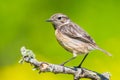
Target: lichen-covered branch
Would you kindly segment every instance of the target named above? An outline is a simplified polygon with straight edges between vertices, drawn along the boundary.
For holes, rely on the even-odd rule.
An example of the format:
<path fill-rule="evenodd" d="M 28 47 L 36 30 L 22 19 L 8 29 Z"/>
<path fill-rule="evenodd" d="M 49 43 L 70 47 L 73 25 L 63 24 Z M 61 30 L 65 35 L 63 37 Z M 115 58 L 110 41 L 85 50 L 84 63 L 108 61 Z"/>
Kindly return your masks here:
<path fill-rule="evenodd" d="M 92 80 L 110 80 L 110 74 L 109 73 L 105 73 L 101 74 L 94 71 L 89 70 L 85 68 L 81 68 L 69 67 L 58 65 L 45 62 L 42 62 L 35 59 L 35 55 L 34 54 L 31 50 L 27 49 L 24 47 L 22 47 L 21 50 L 22 58 L 19 62 L 21 63 L 26 62 L 32 64 L 34 67 L 34 69 L 39 70 L 39 73 L 44 72 L 51 72 L 56 74 L 59 73 L 66 74 L 70 74 L 74 76 L 74 80 L 79 80 L 81 78 L 88 78 Z"/>

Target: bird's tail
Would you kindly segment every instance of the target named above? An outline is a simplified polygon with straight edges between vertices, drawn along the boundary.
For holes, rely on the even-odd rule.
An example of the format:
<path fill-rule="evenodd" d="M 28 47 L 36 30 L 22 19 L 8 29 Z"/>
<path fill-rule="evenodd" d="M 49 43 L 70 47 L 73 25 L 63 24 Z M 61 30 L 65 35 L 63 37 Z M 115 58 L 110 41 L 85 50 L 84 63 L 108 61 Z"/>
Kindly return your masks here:
<path fill-rule="evenodd" d="M 96 49 L 101 51 L 109 56 L 112 56 L 112 54 L 103 49 L 99 47 L 96 48 Z"/>

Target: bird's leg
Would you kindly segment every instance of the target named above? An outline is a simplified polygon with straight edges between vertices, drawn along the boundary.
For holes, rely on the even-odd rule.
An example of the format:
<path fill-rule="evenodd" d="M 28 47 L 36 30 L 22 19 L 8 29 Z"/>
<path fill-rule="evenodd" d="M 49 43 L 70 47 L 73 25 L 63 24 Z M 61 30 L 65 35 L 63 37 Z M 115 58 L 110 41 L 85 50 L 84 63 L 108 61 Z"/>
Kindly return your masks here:
<path fill-rule="evenodd" d="M 63 66 L 67 63 L 76 58 L 76 57 L 73 56 L 73 57 L 69 59 L 61 64 L 59 65 Z"/>
<path fill-rule="evenodd" d="M 61 64 L 63 66 L 67 63 L 76 58 L 77 55 L 75 51 L 73 51 L 73 57 L 69 59 Z"/>
<path fill-rule="evenodd" d="M 88 55 L 88 52 L 84 57 L 81 62 L 77 67 L 77 68 L 81 68 L 82 64 Z"/>

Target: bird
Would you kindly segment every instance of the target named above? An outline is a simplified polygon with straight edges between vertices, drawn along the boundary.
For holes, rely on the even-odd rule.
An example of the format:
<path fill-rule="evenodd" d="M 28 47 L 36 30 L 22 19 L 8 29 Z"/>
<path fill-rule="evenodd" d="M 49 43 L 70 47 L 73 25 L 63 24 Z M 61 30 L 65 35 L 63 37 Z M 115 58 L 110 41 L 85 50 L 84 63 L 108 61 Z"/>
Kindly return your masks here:
<path fill-rule="evenodd" d="M 111 54 L 98 46 L 96 43 L 91 37 L 85 30 L 75 23 L 66 15 L 62 13 L 56 13 L 52 15 L 47 21 L 47 22 L 51 22 L 53 26 L 55 31 L 55 35 L 58 42 L 64 49 L 73 54 L 73 57 L 67 60 L 60 65 L 64 65 L 63 66 L 67 63 L 74 59 L 79 55 L 83 54 L 85 55 L 81 62 L 80 63 L 77 67 L 79 68 L 83 65 L 82 64 L 90 52 L 91 51 L 95 50 L 99 50 L 103 52 L 109 56 L 111 56 Z"/>

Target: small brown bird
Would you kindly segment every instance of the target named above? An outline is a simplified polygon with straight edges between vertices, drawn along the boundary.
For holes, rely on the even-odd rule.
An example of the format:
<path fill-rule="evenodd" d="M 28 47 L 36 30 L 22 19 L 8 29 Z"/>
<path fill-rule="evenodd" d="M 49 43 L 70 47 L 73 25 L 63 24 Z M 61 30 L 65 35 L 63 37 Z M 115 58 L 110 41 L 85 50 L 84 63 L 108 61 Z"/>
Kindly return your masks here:
<path fill-rule="evenodd" d="M 48 21 L 47 19 L 47 22 L 51 22 L 52 23 L 55 30 L 55 35 L 57 39 L 57 40 L 62 47 L 65 47 L 63 48 L 72 53 L 73 53 L 73 57 L 66 61 L 61 65 L 63 65 L 68 62 L 74 59 L 75 59 L 78 54 L 85 54 L 85 56 L 81 62 L 78 66 L 79 67 L 81 67 L 82 64 L 85 59 L 90 51 L 93 50 L 99 50 L 105 53 L 110 56 L 112 55 L 108 52 L 104 50 L 97 46 L 94 40 L 80 27 L 76 24 L 71 21 L 68 17 L 68 16 L 65 15 L 61 13 L 57 13 L 57 14 L 52 15 Z"/>

